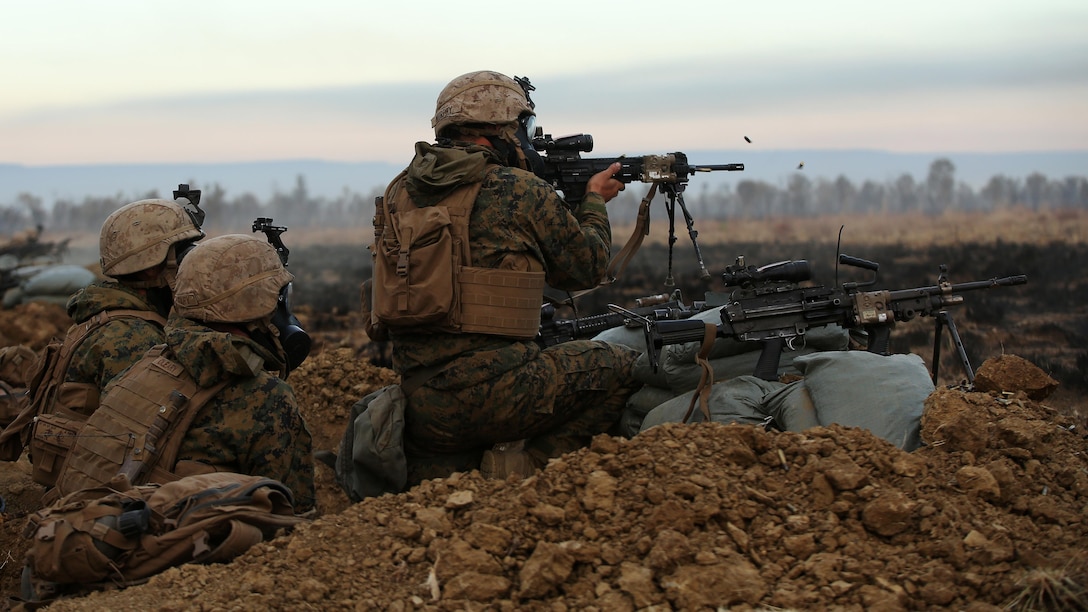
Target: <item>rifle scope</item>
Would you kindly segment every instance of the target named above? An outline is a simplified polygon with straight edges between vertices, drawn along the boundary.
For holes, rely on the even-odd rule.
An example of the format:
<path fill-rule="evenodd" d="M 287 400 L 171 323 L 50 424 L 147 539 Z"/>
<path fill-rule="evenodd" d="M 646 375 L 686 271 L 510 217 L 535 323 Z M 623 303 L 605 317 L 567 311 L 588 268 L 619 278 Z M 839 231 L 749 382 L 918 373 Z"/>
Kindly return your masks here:
<path fill-rule="evenodd" d="M 728 266 L 722 276 L 725 286 L 747 286 L 757 282 L 772 281 L 799 282 L 811 279 L 811 268 L 807 260 L 793 260 L 791 261 L 783 261 L 765 265 L 758 268 L 754 266 Z"/>
<path fill-rule="evenodd" d="M 535 150 L 547 153 L 568 152 L 592 152 L 594 144 L 592 135 L 586 134 L 578 134 L 557 138 L 553 138 L 549 133 L 541 137 L 535 137 L 532 141 L 532 145 Z"/>

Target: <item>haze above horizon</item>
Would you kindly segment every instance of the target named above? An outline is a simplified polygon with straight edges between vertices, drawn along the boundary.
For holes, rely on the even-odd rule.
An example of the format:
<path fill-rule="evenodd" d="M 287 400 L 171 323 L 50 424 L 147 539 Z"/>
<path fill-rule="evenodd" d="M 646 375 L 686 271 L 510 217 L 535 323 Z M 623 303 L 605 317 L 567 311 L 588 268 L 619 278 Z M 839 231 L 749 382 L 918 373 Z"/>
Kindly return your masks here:
<path fill-rule="evenodd" d="M 7 6 L 0 33 L 5 95 L 0 98 L 0 164 L 43 165 L 145 163 L 213 163 L 297 159 L 405 163 L 415 141 L 433 139 L 429 121 L 437 92 L 454 76 L 482 68 L 533 79 L 539 124 L 552 134 L 592 133 L 600 154 L 749 147 L 754 150 L 861 149 L 906 153 L 1088 151 L 1088 2 L 1069 0 L 878 3 L 855 1 L 811 3 L 792 0 L 739 4 L 716 1 L 591 3 L 556 0 L 518 13 L 509 3 L 487 0 L 457 7 L 429 0 L 406 3 L 361 3 L 344 0 L 317 0 L 304 4 L 282 0 L 196 0 L 182 4 L 116 0 L 58 0 Z"/>

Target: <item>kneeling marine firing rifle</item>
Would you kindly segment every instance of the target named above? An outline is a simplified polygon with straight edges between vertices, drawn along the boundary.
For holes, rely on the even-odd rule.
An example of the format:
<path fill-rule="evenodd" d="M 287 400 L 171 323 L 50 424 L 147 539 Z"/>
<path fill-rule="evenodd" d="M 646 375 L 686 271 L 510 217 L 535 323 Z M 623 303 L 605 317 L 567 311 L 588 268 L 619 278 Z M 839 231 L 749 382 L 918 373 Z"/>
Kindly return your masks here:
<path fill-rule="evenodd" d="M 685 204 L 683 194 L 690 176 L 698 172 L 729 171 L 744 171 L 744 164 L 691 165 L 684 153 L 676 152 L 662 155 L 622 156 L 615 158 L 582 158 L 581 154 L 593 151 L 593 137 L 587 133 L 554 138 L 533 122 L 531 129 L 527 123 L 522 129 L 533 132 L 524 134 L 534 151 L 540 154 L 541 165 L 534 164 L 534 172 L 561 193 L 568 204 L 577 205 L 585 197 L 585 186 L 590 177 L 609 168 L 615 162 L 622 164 L 614 178 L 624 183 L 639 181 L 653 184 L 642 201 L 634 234 L 609 266 L 606 282 L 614 282 L 641 244 L 643 237 L 649 233 L 649 205 L 659 187 L 666 196 L 666 208 L 669 219 L 669 263 L 665 286 L 673 287 L 675 283 L 672 273 L 672 251 L 675 240 L 675 206 L 680 205 L 699 264 L 703 279 L 711 277 L 704 264 L 692 217 Z M 530 93 L 536 89 L 527 77 L 514 76 L 514 80 L 522 87 L 530 108 L 535 108 Z"/>

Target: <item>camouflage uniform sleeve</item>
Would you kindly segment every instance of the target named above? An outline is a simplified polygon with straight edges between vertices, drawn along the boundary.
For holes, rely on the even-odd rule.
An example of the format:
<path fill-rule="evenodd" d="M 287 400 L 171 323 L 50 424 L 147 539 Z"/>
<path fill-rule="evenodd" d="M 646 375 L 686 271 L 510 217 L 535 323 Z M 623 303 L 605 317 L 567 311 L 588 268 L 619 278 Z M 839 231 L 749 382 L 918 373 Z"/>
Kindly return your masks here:
<path fill-rule="evenodd" d="M 242 384 L 228 386 L 197 414 L 186 436 L 177 459 L 197 460 L 215 466 L 219 469 L 264 476 L 281 481 L 290 488 L 294 496 L 296 512 L 301 513 L 313 508 L 315 503 L 314 471 L 311 434 L 298 408 L 292 388 L 285 382 L 266 373 L 262 373 Z"/>
<path fill-rule="evenodd" d="M 267 399 L 255 406 L 257 428 L 251 435 L 247 464 L 252 473 L 258 473 L 279 480 L 288 486 L 294 494 L 295 510 L 300 513 L 313 508 L 315 503 L 315 493 L 312 436 L 299 410 L 292 388 L 285 382 L 277 378 L 268 376 L 276 384 L 269 391 Z"/>
<path fill-rule="evenodd" d="M 588 193 L 579 206 L 572 212 L 553 189 L 543 184 L 532 187 L 538 197 L 525 199 L 535 201 L 526 212 L 546 267 L 546 280 L 550 286 L 563 290 L 576 290 L 589 288 L 599 284 L 605 275 L 610 258 L 611 232 L 604 200 L 598 193 Z"/>

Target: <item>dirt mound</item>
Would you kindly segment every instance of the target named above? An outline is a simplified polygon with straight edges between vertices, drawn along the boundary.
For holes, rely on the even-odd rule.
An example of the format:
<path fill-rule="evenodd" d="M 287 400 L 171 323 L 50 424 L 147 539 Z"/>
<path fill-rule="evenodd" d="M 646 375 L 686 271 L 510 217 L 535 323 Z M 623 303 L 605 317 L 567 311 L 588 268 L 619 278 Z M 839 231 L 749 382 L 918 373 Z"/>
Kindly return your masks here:
<path fill-rule="evenodd" d="M 259 545 L 228 565 L 175 567 L 139 587 L 55 603 L 52 610 L 353 609 L 633 610 L 654 607 L 678 609 L 796 609 L 897 610 L 942 608 L 992 611 L 1011 603 L 1067 610 L 1088 582 L 1088 442 L 1072 421 L 1019 391 L 978 392 L 941 387 L 927 401 L 922 433 L 927 446 L 908 454 L 862 430 L 835 426 L 798 433 L 767 432 L 749 425 L 662 425 L 628 440 L 599 435 L 590 447 L 552 461 L 544 471 L 524 481 L 492 482 L 473 472 L 424 483 L 403 494 L 370 499 L 338 511 L 335 495 L 322 495 L 323 516 L 290 535 Z M 319 448 L 337 441 L 352 401 L 393 379 L 392 373 L 355 360 L 346 348 L 315 356 L 291 376 Z M 1017 377 L 1031 381 L 1028 363 Z"/>
<path fill-rule="evenodd" d="M 314 449 L 336 451 L 354 403 L 374 390 L 399 381 L 399 376 L 391 370 L 377 367 L 356 356 L 356 351 L 348 346 L 326 350 L 309 358 L 287 378 L 294 389 L 297 402 L 308 423 L 313 439 Z M 337 513 L 350 505 L 349 499 L 335 482 L 333 472 L 323 464 L 318 464 L 315 479 L 318 511 L 322 514 Z"/>
<path fill-rule="evenodd" d="M 47 302 L 30 302 L 17 305 L 9 309 L 0 309 L 0 346 L 26 345 L 35 350 L 43 348 L 54 336 L 62 338 L 73 321 L 67 314 L 64 306 Z"/>

